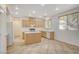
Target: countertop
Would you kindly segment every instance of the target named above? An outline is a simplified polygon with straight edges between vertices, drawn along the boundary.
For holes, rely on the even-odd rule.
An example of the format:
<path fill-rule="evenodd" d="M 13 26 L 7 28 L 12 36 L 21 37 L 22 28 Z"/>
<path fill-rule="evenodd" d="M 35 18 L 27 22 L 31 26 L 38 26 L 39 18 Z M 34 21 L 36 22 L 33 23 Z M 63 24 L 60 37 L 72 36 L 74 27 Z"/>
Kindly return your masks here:
<path fill-rule="evenodd" d="M 54 32 L 54 30 L 43 30 L 41 31 L 50 32 Z"/>
<path fill-rule="evenodd" d="M 29 33 L 27 34 L 34 33 L 42 33 L 39 31 L 27 31 L 23 33 Z"/>
<path fill-rule="evenodd" d="M 54 30 L 52 29 L 46 29 L 34 28 L 37 30 L 34 31 L 30 31 L 29 28 L 23 28 L 22 31 L 26 33 L 40 33 L 41 31 L 50 32 L 54 32 Z"/>
<path fill-rule="evenodd" d="M 54 30 L 52 29 L 43 29 L 40 31 L 50 32 L 54 32 Z"/>

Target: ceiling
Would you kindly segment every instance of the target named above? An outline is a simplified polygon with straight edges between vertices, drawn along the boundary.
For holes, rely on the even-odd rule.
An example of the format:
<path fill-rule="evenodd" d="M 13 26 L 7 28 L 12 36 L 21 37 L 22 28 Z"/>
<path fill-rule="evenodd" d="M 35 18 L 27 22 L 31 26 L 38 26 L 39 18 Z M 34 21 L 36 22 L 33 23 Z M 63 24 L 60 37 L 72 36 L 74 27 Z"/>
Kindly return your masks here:
<path fill-rule="evenodd" d="M 11 14 L 12 15 L 16 17 L 29 17 L 27 16 L 36 17 L 42 17 L 46 16 L 50 17 L 57 14 L 71 9 L 75 8 L 79 6 L 78 4 L 44 4 L 46 5 L 42 4 L 41 5 L 39 4 L 12 4 L 8 6 L 9 10 Z"/>

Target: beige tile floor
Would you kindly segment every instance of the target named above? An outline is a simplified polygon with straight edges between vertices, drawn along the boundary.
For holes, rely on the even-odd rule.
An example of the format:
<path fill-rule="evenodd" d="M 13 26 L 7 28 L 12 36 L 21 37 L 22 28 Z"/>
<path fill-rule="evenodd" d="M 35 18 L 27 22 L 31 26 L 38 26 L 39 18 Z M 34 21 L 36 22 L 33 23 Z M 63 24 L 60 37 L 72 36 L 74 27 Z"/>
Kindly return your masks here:
<path fill-rule="evenodd" d="M 78 54 L 79 52 L 79 47 L 68 44 L 58 41 L 54 40 L 50 40 L 43 38 L 42 37 L 42 41 L 39 43 L 29 45 L 25 45 L 23 40 L 19 39 L 16 39 L 14 45 L 13 46 L 8 48 L 8 54 Z"/>

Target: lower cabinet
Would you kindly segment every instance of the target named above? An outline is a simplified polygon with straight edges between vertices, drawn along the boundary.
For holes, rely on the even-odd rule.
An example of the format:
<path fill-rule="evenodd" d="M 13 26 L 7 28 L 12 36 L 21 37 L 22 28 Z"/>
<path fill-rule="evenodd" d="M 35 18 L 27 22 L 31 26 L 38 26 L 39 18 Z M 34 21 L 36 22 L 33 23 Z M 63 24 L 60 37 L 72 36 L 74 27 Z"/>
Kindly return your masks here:
<path fill-rule="evenodd" d="M 55 37 L 55 33 L 54 32 L 50 32 L 50 39 L 52 40 L 56 39 L 53 37 Z"/>
<path fill-rule="evenodd" d="M 54 40 L 54 35 L 55 33 L 54 32 L 50 32 L 42 31 L 42 37 L 49 39 Z"/>
<path fill-rule="evenodd" d="M 42 31 L 42 37 L 45 37 L 46 39 L 47 33 L 46 32 Z"/>
<path fill-rule="evenodd" d="M 24 33 L 24 35 L 23 36 L 25 37 L 23 37 L 25 42 L 25 44 L 30 44 L 37 43 L 41 42 L 41 33 Z"/>

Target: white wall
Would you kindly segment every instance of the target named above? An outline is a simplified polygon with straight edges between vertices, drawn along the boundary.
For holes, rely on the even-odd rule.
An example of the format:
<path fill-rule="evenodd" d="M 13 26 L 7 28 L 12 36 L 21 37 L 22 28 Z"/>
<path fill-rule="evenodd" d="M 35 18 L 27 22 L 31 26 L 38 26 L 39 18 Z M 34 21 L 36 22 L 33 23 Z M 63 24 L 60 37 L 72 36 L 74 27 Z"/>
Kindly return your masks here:
<path fill-rule="evenodd" d="M 14 45 L 12 44 L 14 43 L 13 40 L 14 40 L 13 35 L 13 22 L 9 22 L 11 21 L 7 22 L 7 27 L 8 37 L 7 41 L 8 39 L 7 43 L 8 41 L 8 46 Z"/>
<path fill-rule="evenodd" d="M 22 21 L 17 19 L 16 18 L 13 22 L 13 28 L 14 38 L 18 38 L 16 37 L 22 38 Z"/>
<path fill-rule="evenodd" d="M 77 9 L 74 9 L 60 14 L 54 16 L 52 20 L 53 24 L 52 27 L 54 28 L 55 32 L 55 39 L 60 41 L 64 42 L 78 46 L 79 46 L 79 29 L 78 31 L 74 31 L 64 30 L 59 30 L 59 21 L 58 16 L 60 16 L 64 14 L 71 13 L 77 11 L 79 11 L 78 7 Z"/>
<path fill-rule="evenodd" d="M 10 26 L 8 26 L 8 21 L 10 21 L 10 19 L 6 14 L 5 11 L 6 12 L 6 5 L 1 5 L 1 6 L 4 10 L 5 12 L 4 13 L 2 13 L 4 12 L 0 13 L 0 54 L 3 53 L 7 53 L 7 49 L 8 45 L 11 45 L 12 41 L 12 33 L 10 29 Z"/>
<path fill-rule="evenodd" d="M 10 45 L 12 45 L 13 41 L 12 29 L 11 28 L 11 23 L 7 21 L 11 21 L 10 20 L 8 16 L 4 14 L 0 14 L 0 54 L 3 53 L 7 53 L 7 47 Z"/>
<path fill-rule="evenodd" d="M 2 53 L 6 53 L 7 51 L 7 32 L 6 29 L 7 31 L 6 27 L 7 19 L 5 15 L 4 14 L 0 14 L 0 55 Z"/>

